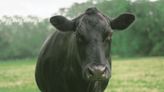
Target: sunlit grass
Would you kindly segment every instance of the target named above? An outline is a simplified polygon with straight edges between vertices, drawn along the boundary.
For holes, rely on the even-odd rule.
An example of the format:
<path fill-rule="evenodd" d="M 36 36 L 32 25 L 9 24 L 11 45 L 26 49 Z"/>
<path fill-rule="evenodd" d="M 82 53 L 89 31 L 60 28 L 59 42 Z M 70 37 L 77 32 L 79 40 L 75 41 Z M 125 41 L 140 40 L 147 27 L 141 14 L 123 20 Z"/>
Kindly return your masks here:
<path fill-rule="evenodd" d="M 109 85 L 105 92 L 164 92 L 164 57 L 151 57 L 149 58 L 141 58 L 121 59 L 113 59 L 112 73 L 112 77 L 110 81 Z M 35 83 L 34 75 L 35 67 L 35 59 L 28 59 L 24 60 L 16 60 L 4 61 L 0 61 L 0 92 L 39 92 Z"/>
<path fill-rule="evenodd" d="M 36 87 L 34 77 L 34 70 L 35 64 L 34 60 L 14 60 L 10 61 L 0 62 L 0 92 L 39 92 Z"/>
<path fill-rule="evenodd" d="M 164 92 L 164 59 L 163 57 L 145 58 L 126 59 L 120 60 L 122 59 L 117 60 L 113 60 L 112 74 L 113 74 L 112 78 L 110 82 L 110 84 L 107 89 L 106 92 Z"/>

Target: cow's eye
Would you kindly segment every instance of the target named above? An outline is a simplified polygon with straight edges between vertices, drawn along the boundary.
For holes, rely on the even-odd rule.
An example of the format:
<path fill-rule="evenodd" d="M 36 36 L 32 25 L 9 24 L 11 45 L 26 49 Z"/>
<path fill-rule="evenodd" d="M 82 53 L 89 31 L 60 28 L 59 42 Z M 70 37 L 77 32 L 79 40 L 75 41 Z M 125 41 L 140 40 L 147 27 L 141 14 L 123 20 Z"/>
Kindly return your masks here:
<path fill-rule="evenodd" d="M 110 41 L 112 37 L 112 33 L 108 32 L 107 32 L 104 37 L 104 40 L 102 41 Z"/>
<path fill-rule="evenodd" d="M 79 42 L 81 43 L 85 41 L 84 36 L 83 36 L 79 34 L 78 33 L 77 38 L 78 42 Z"/>
<path fill-rule="evenodd" d="M 111 36 L 109 36 L 105 39 L 108 41 L 112 40 L 111 39 Z"/>
<path fill-rule="evenodd" d="M 78 42 L 83 42 L 83 38 L 82 37 L 78 37 Z"/>

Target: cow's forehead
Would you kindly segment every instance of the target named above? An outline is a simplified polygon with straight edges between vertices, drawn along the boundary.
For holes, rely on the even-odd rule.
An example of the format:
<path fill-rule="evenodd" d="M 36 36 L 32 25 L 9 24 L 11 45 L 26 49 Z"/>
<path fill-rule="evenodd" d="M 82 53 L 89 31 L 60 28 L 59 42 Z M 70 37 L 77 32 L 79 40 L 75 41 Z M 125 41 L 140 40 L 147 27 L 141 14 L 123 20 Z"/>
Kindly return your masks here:
<path fill-rule="evenodd" d="M 100 11 L 93 7 L 94 8 L 89 8 L 82 14 L 78 17 L 77 18 L 79 19 L 78 22 L 88 22 L 88 21 L 93 24 L 100 24 L 98 23 L 106 24 L 110 24 L 109 18 L 100 12 Z"/>
<path fill-rule="evenodd" d="M 110 23 L 106 17 L 99 12 L 92 14 L 87 15 L 89 14 L 84 14 L 84 15 L 80 17 L 82 18 L 79 18 L 78 23 L 79 21 L 78 25 L 88 28 L 89 27 L 93 29 L 96 29 L 101 30 L 105 29 L 109 27 Z"/>

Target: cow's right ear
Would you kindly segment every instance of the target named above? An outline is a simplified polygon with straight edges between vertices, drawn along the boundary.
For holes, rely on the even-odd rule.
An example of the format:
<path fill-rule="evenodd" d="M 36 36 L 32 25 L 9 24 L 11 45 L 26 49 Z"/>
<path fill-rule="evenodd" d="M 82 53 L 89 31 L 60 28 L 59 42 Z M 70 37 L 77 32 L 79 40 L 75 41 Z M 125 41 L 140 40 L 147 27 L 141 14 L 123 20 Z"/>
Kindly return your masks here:
<path fill-rule="evenodd" d="M 75 28 L 75 23 L 73 21 L 69 20 L 63 16 L 54 16 L 50 18 L 50 23 L 59 30 L 62 31 L 73 31 Z"/>
<path fill-rule="evenodd" d="M 116 18 L 111 21 L 111 28 L 114 29 L 118 30 L 122 30 L 126 28 L 131 24 L 134 22 L 135 18 L 136 17 L 132 14 L 128 13 L 123 13 L 125 14 L 122 14 Z"/>

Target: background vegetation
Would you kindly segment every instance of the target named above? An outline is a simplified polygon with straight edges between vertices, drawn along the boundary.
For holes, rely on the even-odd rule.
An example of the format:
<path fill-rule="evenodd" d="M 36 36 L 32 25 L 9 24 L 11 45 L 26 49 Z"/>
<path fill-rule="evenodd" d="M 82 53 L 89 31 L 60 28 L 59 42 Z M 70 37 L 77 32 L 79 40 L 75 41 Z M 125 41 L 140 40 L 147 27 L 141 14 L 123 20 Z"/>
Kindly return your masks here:
<path fill-rule="evenodd" d="M 112 18 L 113 18 L 124 12 L 129 12 L 135 14 L 136 18 L 134 25 L 124 31 L 119 32 L 115 32 L 113 36 L 112 50 L 112 54 L 115 56 L 122 56 L 120 57 L 129 56 L 163 56 L 164 54 L 164 42 L 163 38 L 164 34 L 164 28 L 163 24 L 164 20 L 164 5 L 163 7 L 164 0 L 158 0 L 154 2 L 150 2 L 149 0 L 137 0 L 133 2 L 129 0 L 88 0 L 87 2 L 83 3 L 77 3 L 73 4 L 70 8 L 63 8 L 59 10 L 59 14 L 64 15 L 70 18 L 73 18 L 85 11 L 86 8 L 93 6 L 97 7 L 100 10 L 104 13 Z M 49 19 L 41 19 L 37 17 L 31 16 L 24 17 L 18 16 L 3 16 L 0 20 L 0 59 L 27 58 L 36 57 L 38 53 L 41 46 L 41 45 L 48 35 L 55 31 L 55 27 L 54 29 L 49 22 Z"/>

